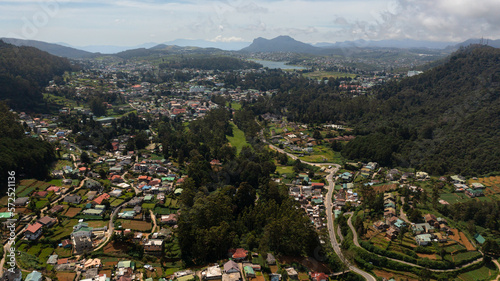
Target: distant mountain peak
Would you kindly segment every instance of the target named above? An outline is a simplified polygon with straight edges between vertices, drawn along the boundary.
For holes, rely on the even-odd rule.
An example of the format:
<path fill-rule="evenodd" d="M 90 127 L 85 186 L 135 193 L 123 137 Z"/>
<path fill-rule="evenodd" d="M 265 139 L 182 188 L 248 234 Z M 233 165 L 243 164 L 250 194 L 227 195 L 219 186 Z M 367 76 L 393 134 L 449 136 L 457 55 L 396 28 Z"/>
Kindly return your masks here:
<path fill-rule="evenodd" d="M 291 37 L 286 35 L 282 35 L 271 39 L 267 39 L 260 37 L 254 39 L 251 45 L 240 50 L 246 52 L 285 52 L 308 53 L 318 53 L 321 49 L 313 46 L 309 44 L 298 41 Z"/>

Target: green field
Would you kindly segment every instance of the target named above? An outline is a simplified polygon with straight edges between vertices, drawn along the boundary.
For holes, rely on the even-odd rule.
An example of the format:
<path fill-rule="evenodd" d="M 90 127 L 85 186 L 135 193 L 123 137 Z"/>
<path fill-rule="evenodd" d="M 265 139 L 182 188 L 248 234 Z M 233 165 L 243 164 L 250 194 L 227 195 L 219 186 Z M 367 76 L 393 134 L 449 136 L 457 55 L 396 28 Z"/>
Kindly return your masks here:
<path fill-rule="evenodd" d="M 455 203 L 464 202 L 470 200 L 470 198 L 469 198 L 462 193 L 446 193 L 440 195 L 440 198 L 446 201 L 451 204 Z"/>
<path fill-rule="evenodd" d="M 321 79 L 325 77 L 329 78 L 331 77 L 335 78 L 342 77 L 347 77 L 354 78 L 358 75 L 354 74 L 346 73 L 339 72 L 321 71 L 320 71 L 313 71 L 315 72 L 311 72 L 303 74 L 306 77 L 316 79 Z"/>
<path fill-rule="evenodd" d="M 475 270 L 470 271 L 459 275 L 456 280 L 472 281 L 479 280 L 494 280 L 496 277 L 498 273 L 495 266 L 493 265 L 491 266 L 483 266 Z"/>
<path fill-rule="evenodd" d="M 242 106 L 241 105 L 241 104 L 236 102 L 232 102 L 231 104 L 231 108 L 233 108 L 235 110 L 240 110 Z"/>
<path fill-rule="evenodd" d="M 237 148 L 237 152 L 238 154 L 245 145 L 249 145 L 246 139 L 244 132 L 237 127 L 234 123 L 231 123 L 231 125 L 233 129 L 233 136 L 227 136 L 227 138 L 232 146 Z"/>
<path fill-rule="evenodd" d="M 331 149 L 325 145 L 318 145 L 313 148 L 314 152 L 309 155 L 306 155 L 302 157 L 298 157 L 303 161 L 315 163 L 337 163 L 341 164 L 342 162 L 342 158 L 340 154 L 335 152 Z"/>

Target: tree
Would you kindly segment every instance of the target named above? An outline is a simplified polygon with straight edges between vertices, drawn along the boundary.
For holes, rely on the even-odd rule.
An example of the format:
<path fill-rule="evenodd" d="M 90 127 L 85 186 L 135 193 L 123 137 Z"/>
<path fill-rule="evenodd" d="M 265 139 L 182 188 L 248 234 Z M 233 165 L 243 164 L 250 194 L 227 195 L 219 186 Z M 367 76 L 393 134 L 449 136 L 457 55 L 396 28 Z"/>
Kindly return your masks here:
<path fill-rule="evenodd" d="M 89 102 L 89 105 L 92 112 L 95 116 L 102 116 L 106 115 L 106 108 L 102 99 L 98 97 L 92 97 Z"/>
<path fill-rule="evenodd" d="M 91 162 L 91 160 L 88 154 L 86 153 L 88 152 L 83 151 L 80 157 L 82 163 L 90 164 Z"/>
<path fill-rule="evenodd" d="M 300 173 L 300 172 L 302 169 L 302 163 L 300 159 L 296 159 L 294 163 L 293 170 L 296 174 Z"/>

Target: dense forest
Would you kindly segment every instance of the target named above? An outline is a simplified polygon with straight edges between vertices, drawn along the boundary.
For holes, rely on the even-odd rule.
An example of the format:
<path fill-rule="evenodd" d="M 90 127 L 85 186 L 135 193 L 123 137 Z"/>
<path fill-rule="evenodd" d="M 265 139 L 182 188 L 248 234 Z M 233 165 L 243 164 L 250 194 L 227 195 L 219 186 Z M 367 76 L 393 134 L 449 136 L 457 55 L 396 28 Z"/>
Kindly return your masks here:
<path fill-rule="evenodd" d="M 41 90 L 56 75 L 61 75 L 66 71 L 72 70 L 74 68 L 67 59 L 58 57 L 31 47 L 18 47 L 5 43 L 0 40 L 0 100 L 6 100 L 9 106 L 15 109 L 30 111 L 43 100 Z"/>
<path fill-rule="evenodd" d="M 3 101 L 0 105 L 0 137 L 0 181 L 5 189 L 1 189 L 1 193 L 6 192 L 6 184 L 2 184 L 7 182 L 8 171 L 15 171 L 18 180 L 20 175 L 24 174 L 24 178 L 34 178 L 43 179 L 47 177 L 50 166 L 55 159 L 54 149 L 50 143 L 28 137 L 25 137 L 24 130 L 21 124 L 16 120 L 16 116 L 11 112 Z"/>
<path fill-rule="evenodd" d="M 319 244 L 317 236 L 308 219 L 295 201 L 288 196 L 287 188 L 270 181 L 270 176 L 276 169 L 273 159 L 274 154 L 258 143 L 245 147 L 237 154 L 236 149 L 229 144 L 226 135 L 232 135 L 232 128 L 230 122 L 231 114 L 227 109 L 221 108 L 209 112 L 204 118 L 191 122 L 187 128 L 172 120 L 164 119 L 158 126 L 160 139 L 163 145 L 163 156 L 175 158 L 186 169 L 188 177 L 182 185 L 183 191 L 181 197 L 183 206 L 180 213 L 178 230 L 183 259 L 189 263 L 205 263 L 227 257 L 227 252 L 230 248 L 239 247 L 258 250 L 262 252 L 271 251 L 282 254 L 294 255 L 311 254 Z M 257 124 L 251 111 L 237 117 L 237 124 L 244 124 L 247 131 L 255 132 Z M 221 165 L 210 165 L 212 159 L 220 159 Z"/>
<path fill-rule="evenodd" d="M 331 122 L 347 124 L 357 129 L 352 133 L 359 135 L 356 139 L 345 146 L 342 152 L 345 158 L 377 161 L 384 165 L 420 168 L 434 174 L 459 173 L 466 175 L 482 174 L 500 170 L 499 156 L 500 129 L 500 50 L 486 46 L 473 46 L 461 49 L 449 57 L 445 63 L 417 76 L 387 83 L 373 88 L 371 93 L 366 96 L 350 97 L 339 91 L 337 86 L 339 81 L 331 80 L 326 83 L 306 83 L 303 79 L 296 77 L 287 77 L 289 81 L 299 82 L 280 85 L 278 94 L 269 99 L 255 100 L 249 107 L 256 113 L 272 112 L 285 115 L 291 120 L 307 123 Z M 286 73 L 280 76 L 276 75 L 276 80 L 286 79 Z M 297 88 L 293 84 L 302 86 Z"/>

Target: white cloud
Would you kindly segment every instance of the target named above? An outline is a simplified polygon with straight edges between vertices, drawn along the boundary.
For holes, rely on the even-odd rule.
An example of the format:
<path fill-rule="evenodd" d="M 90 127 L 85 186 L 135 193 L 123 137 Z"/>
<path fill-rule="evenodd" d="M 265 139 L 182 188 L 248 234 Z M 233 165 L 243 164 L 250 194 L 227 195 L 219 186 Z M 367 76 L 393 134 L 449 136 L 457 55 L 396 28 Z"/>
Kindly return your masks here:
<path fill-rule="evenodd" d="M 243 38 L 234 36 L 228 37 L 224 37 L 221 35 L 219 35 L 214 38 L 208 41 L 215 42 L 244 42 L 245 40 Z"/>

